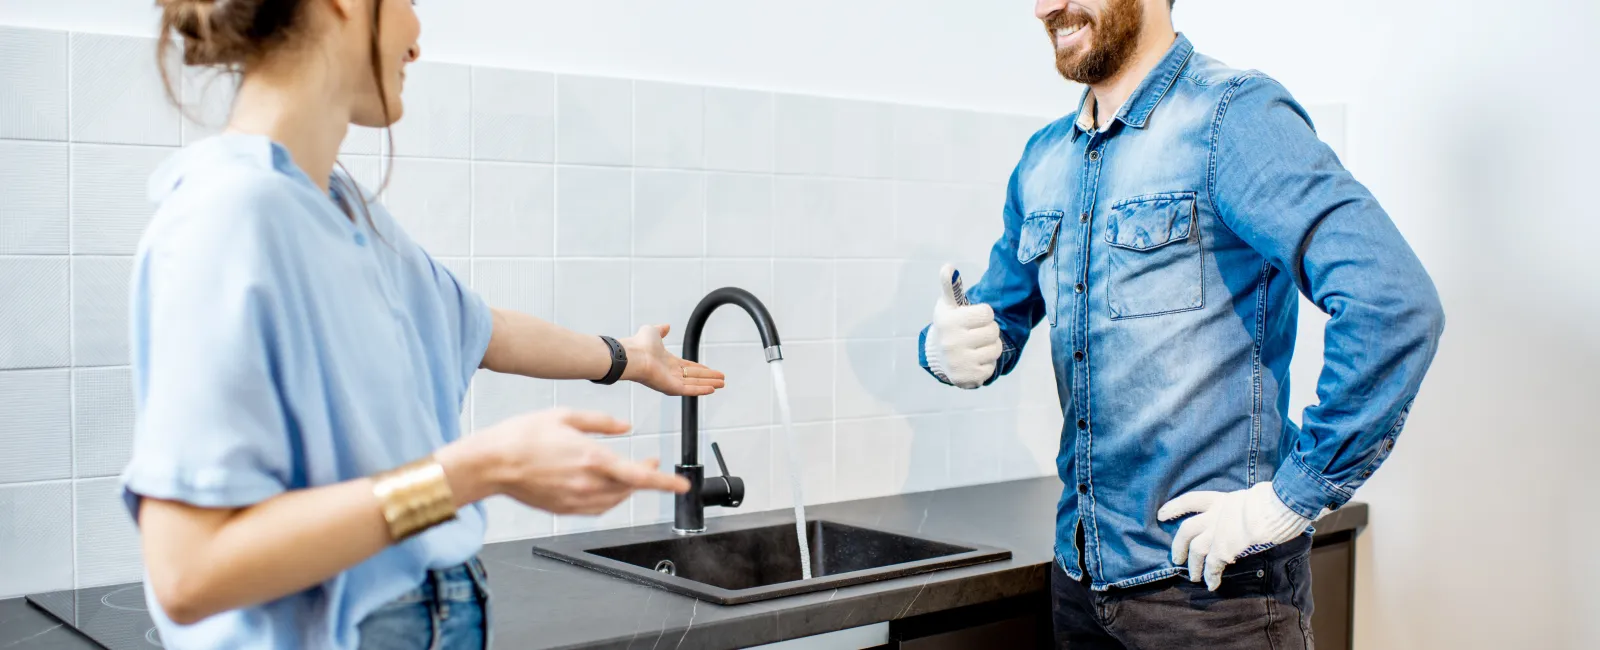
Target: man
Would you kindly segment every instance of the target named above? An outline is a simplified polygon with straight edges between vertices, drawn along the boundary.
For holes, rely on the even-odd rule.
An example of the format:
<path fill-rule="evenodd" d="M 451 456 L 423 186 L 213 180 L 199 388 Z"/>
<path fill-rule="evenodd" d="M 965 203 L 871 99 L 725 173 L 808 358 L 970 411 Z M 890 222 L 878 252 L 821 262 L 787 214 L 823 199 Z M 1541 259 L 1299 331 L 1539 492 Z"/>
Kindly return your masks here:
<path fill-rule="evenodd" d="M 1010 180 L 1001 239 L 993 247 L 988 273 L 965 305 L 952 269 L 945 269 L 944 291 L 922 343 L 923 365 L 942 380 L 970 390 L 1012 370 L 1033 327 L 1046 318 L 1066 424 L 1057 464 L 1066 488 L 1058 508 L 1053 598 L 1058 643 L 1076 650 L 1103 648 L 1274 649 L 1311 647 L 1308 531 L 1320 511 L 1341 507 L 1388 456 L 1435 352 L 1444 316 L 1432 281 L 1384 211 L 1317 138 L 1305 112 L 1282 86 L 1260 73 L 1235 71 L 1199 53 L 1172 29 L 1169 0 L 1037 0 L 1036 14 L 1046 25 L 1062 76 L 1087 85 L 1079 110 L 1035 134 Z M 1318 404 L 1304 411 L 1302 428 L 1286 417 L 1289 369 L 1296 330 L 1298 292 L 1329 314 Z"/>

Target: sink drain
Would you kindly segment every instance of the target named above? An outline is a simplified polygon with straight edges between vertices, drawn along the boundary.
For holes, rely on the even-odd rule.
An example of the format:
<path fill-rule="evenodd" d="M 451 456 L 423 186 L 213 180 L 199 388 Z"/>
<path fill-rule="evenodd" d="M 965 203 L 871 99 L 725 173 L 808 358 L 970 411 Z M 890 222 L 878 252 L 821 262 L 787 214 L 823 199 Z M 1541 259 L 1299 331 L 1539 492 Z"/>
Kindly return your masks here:
<path fill-rule="evenodd" d="M 671 560 L 662 560 L 656 564 L 654 570 L 658 572 L 673 576 L 676 576 L 676 566 Z"/>

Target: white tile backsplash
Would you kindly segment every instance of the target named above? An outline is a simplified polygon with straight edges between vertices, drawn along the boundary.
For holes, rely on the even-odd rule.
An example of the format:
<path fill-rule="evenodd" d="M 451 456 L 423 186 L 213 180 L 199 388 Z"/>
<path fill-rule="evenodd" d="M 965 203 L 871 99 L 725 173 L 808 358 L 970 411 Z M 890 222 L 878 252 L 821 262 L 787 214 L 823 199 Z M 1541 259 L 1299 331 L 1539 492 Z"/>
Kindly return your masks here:
<path fill-rule="evenodd" d="M 77 553 L 76 588 L 94 587 L 139 581 L 144 574 L 137 530 L 121 496 L 120 480 L 114 477 L 78 481 L 73 484 L 74 491 Z"/>
<path fill-rule="evenodd" d="M 554 262 L 546 259 L 475 259 L 472 263 L 473 287 L 487 303 L 495 307 L 512 310 L 549 320 L 554 319 L 555 295 Z"/>
<path fill-rule="evenodd" d="M 88 142 L 174 146 L 180 144 L 180 113 L 167 96 L 156 61 L 156 41 L 152 38 L 73 33 L 70 37 L 70 136 L 74 142 Z"/>
<path fill-rule="evenodd" d="M 836 257 L 879 259 L 893 257 L 895 241 L 894 186 L 886 181 L 862 180 L 837 180 L 832 182 L 831 199 L 831 214 L 834 226 L 829 233 L 835 237 L 834 253 Z"/>
<path fill-rule="evenodd" d="M 899 264 L 891 261 L 839 261 L 835 267 L 836 325 L 837 337 L 848 339 L 888 338 L 894 336 L 894 308 L 898 283 Z"/>
<path fill-rule="evenodd" d="M 340 148 L 341 160 L 368 190 L 377 190 L 395 154 L 385 202 L 412 238 L 493 306 L 529 313 L 585 333 L 627 336 L 648 322 L 673 325 L 667 348 L 678 354 L 688 314 L 708 290 L 733 285 L 756 293 L 774 315 L 781 333 L 807 502 L 814 503 L 1050 474 L 1062 432 L 1046 339 L 1038 334 L 1015 372 L 979 392 L 940 386 L 917 365 L 915 337 L 929 317 L 939 263 L 954 262 L 975 283 L 1001 227 L 1005 183 L 1026 140 L 1045 119 L 725 88 L 426 63 L 411 66 L 391 149 L 384 130 L 352 126 Z M 154 210 L 146 198 L 146 179 L 177 147 L 217 132 L 234 95 L 227 77 L 187 70 L 176 78 L 192 122 L 180 117 L 155 78 L 153 40 L 0 27 L 0 394 L 25 396 L 0 411 L 0 596 L 138 579 L 137 541 L 114 479 L 129 458 L 135 414 L 127 339 L 127 282 L 136 245 Z M 709 442 L 720 440 L 734 472 L 747 480 L 747 504 L 712 516 L 790 506 L 788 464 L 771 379 L 752 320 L 735 306 L 714 316 L 702 338 L 702 358 L 729 375 L 729 386 L 702 403 L 703 460 L 711 466 Z M 660 457 L 667 472 L 679 458 L 680 400 L 641 387 L 539 380 L 480 371 L 463 405 L 462 427 L 479 429 L 550 406 L 596 409 L 634 421 L 633 433 L 601 442 L 621 457 Z M 671 496 L 640 493 L 601 517 L 558 517 L 499 498 L 488 503 L 491 541 L 671 520 Z"/>
<path fill-rule="evenodd" d="M 72 250 L 73 254 L 106 255 L 133 255 L 139 240 L 155 211 L 147 196 L 147 180 L 163 162 L 176 151 L 170 148 L 134 146 L 73 144 L 71 154 L 71 214 Z"/>
<path fill-rule="evenodd" d="M 395 156 L 465 159 L 472 156 L 471 112 L 472 100 L 472 76 L 470 67 L 452 64 L 421 62 L 408 65 L 402 94 L 403 116 L 392 128 Z"/>
<path fill-rule="evenodd" d="M 70 478 L 73 473 L 70 372 L 64 369 L 46 370 L 0 371 L 0 395 L 6 396 L 0 402 L 0 454 L 0 483 L 47 481 Z"/>
<path fill-rule="evenodd" d="M 632 313 L 630 323 L 634 328 L 646 325 L 670 325 L 672 329 L 665 340 L 670 346 L 681 343 L 689 316 L 703 296 L 704 262 L 698 258 L 679 260 L 642 259 L 634 261 L 632 268 Z"/>
<path fill-rule="evenodd" d="M 702 167 L 704 159 L 703 117 L 704 113 L 704 89 L 696 86 L 639 81 L 634 84 L 634 164 L 640 167 L 694 170 Z"/>
<path fill-rule="evenodd" d="M 706 254 L 711 257 L 767 257 L 773 254 L 773 178 L 768 175 L 712 173 L 707 176 L 706 197 Z"/>
<path fill-rule="evenodd" d="M 72 409 L 73 451 L 76 461 L 75 478 L 93 478 L 115 476 L 121 473 L 131 457 L 135 417 L 134 395 L 131 370 L 127 368 L 89 368 L 72 371 Z"/>
<path fill-rule="evenodd" d="M 771 373 L 759 343 L 746 344 L 706 345 L 702 351 L 701 360 L 706 365 L 724 372 L 727 376 L 727 387 L 699 400 L 702 430 L 771 426 L 774 422 Z"/>
<path fill-rule="evenodd" d="M 69 308 L 69 266 L 67 257 L 45 257 L 11 258 L 0 257 L 0 370 L 13 369 L 64 367 L 70 365 Z"/>
<path fill-rule="evenodd" d="M 74 584 L 73 487 L 69 482 L 20 485 L 0 485 L 0 598 L 9 598 L 50 591 L 72 588 Z"/>
<path fill-rule="evenodd" d="M 555 144 L 555 77 L 551 73 L 474 67 L 472 71 L 472 135 L 473 159 L 483 161 L 550 162 L 554 160 Z"/>
<path fill-rule="evenodd" d="M 773 170 L 774 132 L 774 97 L 768 92 L 722 88 L 712 88 L 705 91 L 705 165 L 707 169 L 729 171 L 768 172 Z"/>
<path fill-rule="evenodd" d="M 802 260 L 780 259 L 774 262 L 774 304 L 770 306 L 784 341 L 804 341 L 827 340 L 835 338 L 834 263 L 826 260 Z"/>
<path fill-rule="evenodd" d="M 435 256 L 463 256 L 471 254 L 472 204 L 472 163 L 468 161 L 397 158 L 393 160 L 392 180 L 383 198 L 390 212 L 411 237 L 427 252 Z"/>
<path fill-rule="evenodd" d="M 74 257 L 72 261 L 71 286 L 72 299 L 73 365 L 80 367 L 127 365 L 129 361 L 129 299 L 133 257 Z"/>
<path fill-rule="evenodd" d="M 794 443 L 800 473 L 802 477 L 801 489 L 807 505 L 835 502 L 836 465 L 834 424 L 830 422 L 795 424 Z M 770 508 L 790 508 L 794 505 L 792 484 L 782 426 L 774 426 L 772 435 L 773 465 Z"/>
<path fill-rule="evenodd" d="M 556 77 L 557 121 L 557 161 L 564 164 L 627 165 L 632 163 L 633 135 L 632 110 L 632 80 L 564 75 Z"/>
<path fill-rule="evenodd" d="M 481 430 L 495 425 L 511 417 L 551 408 L 555 403 L 555 382 L 484 370 L 476 374 L 473 384 L 472 415 L 474 430 Z"/>
<path fill-rule="evenodd" d="M 836 353 L 836 343 L 829 341 L 804 342 L 785 342 L 783 346 L 784 356 L 783 365 L 793 422 L 800 423 L 828 422 L 834 419 L 834 392 Z M 775 402 L 773 421 L 781 424 L 780 412 Z"/>
<path fill-rule="evenodd" d="M 29 142 L 0 140 L 0 255 L 60 255 L 69 253 L 69 147 L 63 143 Z"/>
<path fill-rule="evenodd" d="M 832 179 L 798 176 L 777 176 L 774 186 L 774 254 L 781 258 L 804 258 L 831 259 L 839 239 L 849 235 L 835 228 L 834 197 L 835 183 Z"/>
<path fill-rule="evenodd" d="M 969 111 L 913 106 L 898 106 L 894 119 L 894 156 L 897 178 L 905 180 L 974 183 L 979 177 L 979 145 L 978 114 Z"/>
<path fill-rule="evenodd" d="M 630 335 L 635 329 L 630 321 L 630 262 L 626 260 L 578 260 L 560 259 L 555 262 L 555 322 L 580 333 L 620 337 Z"/>
<path fill-rule="evenodd" d="M 639 169 L 634 172 L 634 212 L 632 254 L 641 257 L 703 257 L 705 248 L 705 220 L 706 204 L 705 175 L 696 172 Z"/>
<path fill-rule="evenodd" d="M 559 166 L 556 170 L 557 199 L 556 255 L 564 257 L 624 257 L 630 253 L 632 213 L 632 171 L 624 169 Z"/>
<path fill-rule="evenodd" d="M 894 171 L 893 149 L 894 127 L 894 107 L 886 104 L 855 101 L 838 101 L 835 106 L 832 139 L 833 147 L 830 171 L 832 175 L 859 178 L 891 178 Z"/>
<path fill-rule="evenodd" d="M 551 257 L 554 253 L 555 223 L 555 179 L 553 166 L 515 163 L 474 162 L 472 168 L 472 254 L 483 256 Z"/>
<path fill-rule="evenodd" d="M 66 32 L 0 27 L 0 139 L 67 140 L 68 134 L 68 36 Z"/>
<path fill-rule="evenodd" d="M 841 420 L 855 418 L 881 417 L 891 414 L 895 391 L 895 364 L 900 360 L 896 359 L 894 342 L 889 340 L 847 340 L 839 343 L 835 351 L 835 416 Z"/>
<path fill-rule="evenodd" d="M 495 496 L 484 501 L 487 519 L 486 542 L 491 543 L 547 536 L 553 532 L 554 518 L 550 513 L 527 506 L 506 496 Z"/>

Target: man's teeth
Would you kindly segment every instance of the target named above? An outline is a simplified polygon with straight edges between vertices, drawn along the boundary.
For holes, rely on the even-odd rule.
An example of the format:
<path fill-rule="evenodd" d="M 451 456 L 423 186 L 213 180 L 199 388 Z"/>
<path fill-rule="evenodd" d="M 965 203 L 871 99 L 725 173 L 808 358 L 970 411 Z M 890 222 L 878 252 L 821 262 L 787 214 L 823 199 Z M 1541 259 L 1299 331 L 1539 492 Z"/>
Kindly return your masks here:
<path fill-rule="evenodd" d="M 1059 28 L 1055 31 L 1058 38 L 1064 38 L 1073 35 L 1084 26 L 1076 26 L 1064 28 Z"/>

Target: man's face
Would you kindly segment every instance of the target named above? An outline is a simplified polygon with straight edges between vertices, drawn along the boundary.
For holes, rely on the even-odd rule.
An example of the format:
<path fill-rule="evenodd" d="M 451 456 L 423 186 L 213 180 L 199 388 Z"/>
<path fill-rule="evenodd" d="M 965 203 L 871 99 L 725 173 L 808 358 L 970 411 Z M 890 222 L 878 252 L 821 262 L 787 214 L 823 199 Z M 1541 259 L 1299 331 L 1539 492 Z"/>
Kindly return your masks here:
<path fill-rule="evenodd" d="M 1036 0 L 1036 15 L 1046 26 L 1056 51 L 1056 66 L 1062 76 L 1077 83 L 1094 84 L 1106 80 L 1118 72 L 1132 55 L 1141 33 L 1144 14 L 1141 0 Z"/>

